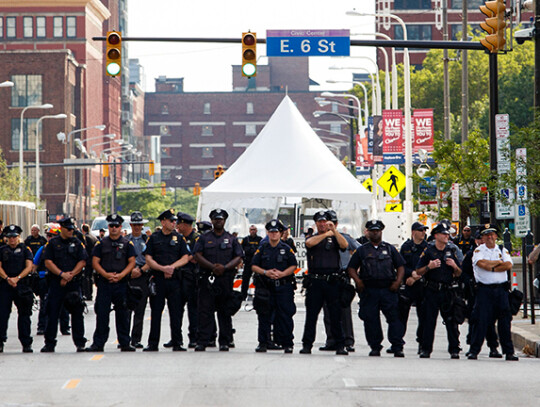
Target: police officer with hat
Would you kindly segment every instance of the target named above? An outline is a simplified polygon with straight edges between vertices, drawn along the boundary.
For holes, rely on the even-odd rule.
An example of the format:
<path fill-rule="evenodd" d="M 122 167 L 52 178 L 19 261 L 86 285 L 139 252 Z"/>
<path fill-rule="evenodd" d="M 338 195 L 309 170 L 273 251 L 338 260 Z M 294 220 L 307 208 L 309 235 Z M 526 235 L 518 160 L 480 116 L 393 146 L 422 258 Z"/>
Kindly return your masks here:
<path fill-rule="evenodd" d="M 382 232 L 386 226 L 379 220 L 370 220 L 365 225 L 369 241 L 356 250 L 352 256 L 348 266 L 348 274 L 354 281 L 360 297 L 360 304 L 359 317 L 363 320 L 366 338 L 371 350 L 368 356 L 379 356 L 382 346 L 383 334 L 380 319 L 380 311 L 385 315 L 388 325 L 388 338 L 391 343 L 391 348 L 395 357 L 404 357 L 403 348 L 404 343 L 403 338 L 404 328 L 399 318 L 398 305 L 398 290 L 403 279 L 404 271 L 404 260 L 395 248 L 389 243 L 382 241 Z"/>
<path fill-rule="evenodd" d="M 489 326 L 496 321 L 502 349 L 507 361 L 517 361 L 511 336 L 511 325 L 512 315 L 509 302 L 509 285 L 507 271 L 511 270 L 513 263 L 510 255 L 504 247 L 500 248 L 496 243 L 497 235 L 497 229 L 495 225 L 487 224 L 481 230 L 484 243 L 475 249 L 472 260 L 477 287 L 476 298 L 471 318 L 473 319 L 475 324 L 472 334 L 472 339 L 468 359 L 477 359 Z"/>
<path fill-rule="evenodd" d="M 241 292 L 244 300 L 246 299 L 252 274 L 251 266 L 253 257 L 259 246 L 261 242 L 262 237 L 257 234 L 257 228 L 254 224 L 249 227 L 249 235 L 245 236 L 242 240 L 242 244 L 241 245 L 245 255 L 244 260 L 244 266 L 242 276 L 242 281 Z"/>
<path fill-rule="evenodd" d="M 147 348 L 143 351 L 158 351 L 161 328 L 161 319 L 166 299 L 169 310 L 172 346 L 172 351 L 183 351 L 187 350 L 182 346 L 181 321 L 182 288 L 181 283 L 181 268 L 188 263 L 190 254 L 185 238 L 176 231 L 177 217 L 173 208 L 161 213 L 158 217 L 161 223 L 161 229 L 150 236 L 145 254 L 147 263 L 151 270 L 151 277 L 156 289 L 156 294 L 150 297 L 151 315 L 151 325 Z"/>
<path fill-rule="evenodd" d="M 285 228 L 278 219 L 273 219 L 265 225 L 268 237 L 268 241 L 262 244 L 256 251 L 253 258 L 252 268 L 256 276 L 254 280 L 256 285 L 254 303 L 259 322 L 258 335 L 259 344 L 255 352 L 266 352 L 271 342 L 271 326 L 273 321 L 274 329 L 274 342 L 282 347 L 285 353 L 293 353 L 293 330 L 294 328 L 293 317 L 296 312 L 294 300 L 295 281 L 294 272 L 297 266 L 297 261 L 293 251 L 286 243 L 281 240 L 281 234 Z"/>
<path fill-rule="evenodd" d="M 461 263 L 458 259 L 456 252 L 449 243 L 450 230 L 447 224 L 441 222 L 430 232 L 434 238 L 434 243 L 429 245 L 422 254 L 417 265 L 416 272 L 419 276 L 424 276 L 425 284 L 422 312 L 424 320 L 423 327 L 422 350 L 419 358 L 429 358 L 432 351 L 438 314 L 440 312 L 444 322 L 448 339 L 448 351 L 452 359 L 459 359 L 460 346 L 458 324 L 453 317 L 451 302 L 452 294 L 451 289 L 453 281 L 461 275 Z"/>
<path fill-rule="evenodd" d="M 92 265 L 98 275 L 97 282 L 97 292 L 95 304 L 96 322 L 96 328 L 94 332 L 92 345 L 86 350 L 90 352 L 102 352 L 109 335 L 109 328 L 111 305 L 114 304 L 117 336 L 121 351 L 128 352 L 137 350 L 130 343 L 131 339 L 129 333 L 129 311 L 127 307 L 127 287 L 130 274 L 136 264 L 136 253 L 133 243 L 122 235 L 122 226 L 124 219 L 114 212 L 105 218 L 108 223 L 109 235 L 96 243 L 93 252 Z"/>
<path fill-rule="evenodd" d="M 212 230 L 212 225 L 210 222 L 206 221 L 199 221 L 201 222 L 196 222 L 197 229 L 200 235 L 208 232 L 211 230 Z"/>
<path fill-rule="evenodd" d="M 32 315 L 33 295 L 31 288 L 25 284 L 24 278 L 32 271 L 32 251 L 20 241 L 19 237 L 23 230 L 18 225 L 10 225 L 5 228 L 3 232 L 7 239 L 7 244 L 0 248 L 0 352 L 4 351 L 4 343 L 7 338 L 7 330 L 9 318 L 13 302 L 17 306 L 18 316 L 18 336 L 23 348 L 24 353 L 32 353 L 31 323 L 30 316 Z"/>
<path fill-rule="evenodd" d="M 214 332 L 214 313 L 217 312 L 219 331 L 219 351 L 228 351 L 232 338 L 232 317 L 228 309 L 228 303 L 232 300 L 233 290 L 233 284 L 236 268 L 240 263 L 243 256 L 243 251 L 236 238 L 224 228 L 225 222 L 229 214 L 223 209 L 214 209 L 209 214 L 213 226 L 213 230 L 200 236 L 194 246 L 194 257 L 200 268 L 200 275 L 198 296 L 199 324 L 199 334 L 195 351 L 204 351 L 211 342 L 211 338 Z"/>
<path fill-rule="evenodd" d="M 129 313 L 130 319 L 133 318 L 131 333 L 131 345 L 137 348 L 143 348 L 142 343 L 141 345 L 144 316 L 149 294 L 148 284 L 150 276 L 149 271 L 149 267 L 146 263 L 146 259 L 144 253 L 146 249 L 146 244 L 148 240 L 148 236 L 142 233 L 143 225 L 148 222 L 139 211 L 134 211 L 130 217 L 130 225 L 133 232 L 125 237 L 132 242 L 136 253 L 136 257 L 135 266 L 131 272 L 131 278 L 129 282 L 129 286 L 139 288 L 141 296 L 138 300 L 135 309 Z"/>
<path fill-rule="evenodd" d="M 344 336 L 341 324 L 341 306 L 340 301 L 341 291 L 340 278 L 341 280 L 340 253 L 348 248 L 348 242 L 339 232 L 326 211 L 320 209 L 313 217 L 318 232 L 306 239 L 308 266 L 309 272 L 305 283 L 306 291 L 306 317 L 302 341 L 303 345 L 300 354 L 310 354 L 315 339 L 317 320 L 324 303 L 328 305 L 331 329 L 336 345 L 336 355 L 349 355 L 344 346 Z"/>
<path fill-rule="evenodd" d="M 59 317 L 64 308 L 71 313 L 72 327 L 72 338 L 78 352 L 84 351 L 87 340 L 84 336 L 85 331 L 83 314 L 85 306 L 82 299 L 81 282 L 81 273 L 86 264 L 88 255 L 84 245 L 80 240 L 74 237 L 75 219 L 71 217 L 64 217 L 59 221 L 60 227 L 60 235 L 52 238 L 45 247 L 44 251 L 45 266 L 48 270 L 49 286 L 46 309 L 47 315 L 47 323 L 45 331 L 45 344 L 40 352 L 54 352 L 57 341 L 56 339 Z"/>

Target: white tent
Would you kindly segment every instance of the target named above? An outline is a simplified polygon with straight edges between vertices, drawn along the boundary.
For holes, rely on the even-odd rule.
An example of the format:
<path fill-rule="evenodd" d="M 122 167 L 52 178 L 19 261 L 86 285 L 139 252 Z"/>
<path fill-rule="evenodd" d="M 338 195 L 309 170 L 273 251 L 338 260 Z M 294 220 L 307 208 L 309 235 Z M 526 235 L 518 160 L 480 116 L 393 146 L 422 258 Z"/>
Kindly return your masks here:
<path fill-rule="evenodd" d="M 364 220 L 361 211 L 368 208 L 371 202 L 371 195 L 360 183 L 330 151 L 308 124 L 289 97 L 286 95 L 268 122 L 253 142 L 224 174 L 201 192 L 197 217 L 203 220 L 208 219 L 209 212 L 216 207 L 225 208 L 231 215 L 227 223 L 227 229 L 244 233 L 250 223 L 264 223 L 267 219 L 254 220 L 247 217 L 247 208 L 264 208 L 277 210 L 284 198 L 314 198 L 332 200 L 332 208 L 336 210 L 341 224 L 347 218 L 346 224 L 352 228 L 352 233 L 360 234 L 360 223 Z"/>

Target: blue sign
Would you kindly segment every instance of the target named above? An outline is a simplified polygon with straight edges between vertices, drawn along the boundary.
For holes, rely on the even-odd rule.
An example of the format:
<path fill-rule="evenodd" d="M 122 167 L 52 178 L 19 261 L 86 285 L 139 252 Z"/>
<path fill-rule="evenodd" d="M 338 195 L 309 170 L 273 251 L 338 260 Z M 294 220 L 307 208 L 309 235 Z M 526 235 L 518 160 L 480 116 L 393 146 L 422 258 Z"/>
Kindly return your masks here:
<path fill-rule="evenodd" d="M 356 175 L 359 176 L 370 175 L 371 173 L 371 168 L 367 167 L 364 167 L 356 166 Z"/>
<path fill-rule="evenodd" d="M 437 187 L 435 183 L 435 178 L 433 177 L 425 177 L 423 183 L 422 181 L 419 185 L 419 193 L 423 195 L 428 196 L 435 198 L 437 194 Z"/>
<path fill-rule="evenodd" d="M 523 185 L 519 185 L 518 188 L 518 197 L 523 198 L 525 195 L 526 189 L 525 191 L 525 186 Z"/>
<path fill-rule="evenodd" d="M 525 205 L 518 205 L 518 215 L 521 216 L 525 216 L 526 214 L 526 209 Z"/>
<path fill-rule="evenodd" d="M 501 189 L 501 194 L 504 198 L 508 200 L 510 196 L 510 193 L 508 189 Z"/>
<path fill-rule="evenodd" d="M 350 30 L 267 30 L 266 49 L 267 56 L 272 57 L 283 57 L 328 56 L 350 56 Z"/>

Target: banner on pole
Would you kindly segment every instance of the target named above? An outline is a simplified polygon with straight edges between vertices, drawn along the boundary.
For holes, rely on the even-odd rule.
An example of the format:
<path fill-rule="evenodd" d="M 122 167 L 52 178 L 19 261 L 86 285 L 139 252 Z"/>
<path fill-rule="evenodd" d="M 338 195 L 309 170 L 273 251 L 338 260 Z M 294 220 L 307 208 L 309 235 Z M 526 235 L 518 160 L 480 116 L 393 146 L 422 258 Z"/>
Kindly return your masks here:
<path fill-rule="evenodd" d="M 405 162 L 403 152 L 403 111 L 396 109 L 394 110 L 383 110 L 383 162 L 385 165 L 394 164 L 402 164 Z"/>
<path fill-rule="evenodd" d="M 382 116 L 373 116 L 372 136 L 373 148 L 373 159 L 375 163 L 383 163 L 383 133 L 384 125 Z"/>
<path fill-rule="evenodd" d="M 412 122 L 413 144 L 413 154 L 417 154 L 419 149 L 423 149 L 429 152 L 433 152 L 434 131 L 433 116 L 433 109 L 415 109 L 413 112 Z"/>

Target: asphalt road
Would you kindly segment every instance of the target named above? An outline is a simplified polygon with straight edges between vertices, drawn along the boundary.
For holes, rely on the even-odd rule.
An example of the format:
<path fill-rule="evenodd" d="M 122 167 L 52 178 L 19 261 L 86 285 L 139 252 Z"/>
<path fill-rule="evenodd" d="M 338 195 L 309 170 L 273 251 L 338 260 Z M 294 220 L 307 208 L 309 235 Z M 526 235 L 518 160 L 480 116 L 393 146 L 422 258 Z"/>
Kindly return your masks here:
<path fill-rule="evenodd" d="M 56 354 L 40 354 L 39 350 L 43 343 L 43 337 L 34 335 L 34 354 L 23 354 L 17 338 L 15 309 L 12 314 L 4 353 L 0 355 L 0 406 L 255 406 L 479 406 L 532 406 L 540 404 L 539 359 L 521 357 L 519 362 L 489 359 L 485 348 L 477 361 L 466 360 L 463 351 L 461 360 L 450 360 L 447 351 L 446 333 L 442 324 L 438 325 L 434 351 L 430 359 L 418 359 L 414 335 L 416 320 L 413 311 L 407 333 L 404 359 L 395 358 L 385 353 L 379 358 L 369 357 L 361 321 L 355 315 L 356 351 L 348 356 L 337 356 L 332 352 L 321 352 L 316 349 L 323 344 L 325 337 L 321 319 L 313 355 L 299 355 L 305 313 L 301 296 L 297 294 L 298 311 L 295 317 L 295 354 L 288 355 L 275 351 L 256 355 L 256 314 L 242 309 L 234 318 L 236 348 L 227 353 L 209 349 L 205 352 L 172 352 L 161 347 L 159 353 L 121 353 L 116 347 L 113 316 L 111 336 L 103 354 L 77 353 L 70 337 L 60 336 Z M 86 317 L 87 338 L 91 338 L 95 324 L 93 306 Z M 162 343 L 169 339 L 168 315 L 165 310 L 162 327 Z M 148 335 L 149 323 L 147 319 L 143 335 Z M 462 345 L 466 351 L 465 335 L 461 335 Z M 33 315 L 33 330 L 35 334 L 36 320 Z M 461 330 L 466 333 L 466 323 Z"/>

